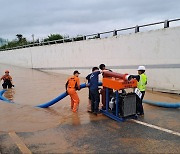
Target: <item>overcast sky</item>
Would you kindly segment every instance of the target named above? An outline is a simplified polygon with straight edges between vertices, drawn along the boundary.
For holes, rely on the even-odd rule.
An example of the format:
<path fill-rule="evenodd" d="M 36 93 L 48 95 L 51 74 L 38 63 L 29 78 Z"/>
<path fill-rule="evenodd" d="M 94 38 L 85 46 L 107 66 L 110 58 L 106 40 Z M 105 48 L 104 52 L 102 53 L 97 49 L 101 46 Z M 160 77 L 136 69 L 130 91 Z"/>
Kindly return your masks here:
<path fill-rule="evenodd" d="M 16 38 L 15 34 L 21 34 L 29 40 L 32 40 L 32 35 L 34 33 L 35 39 L 40 38 L 46 37 L 51 34 L 57 34 L 68 35 L 71 37 L 79 35 L 85 35 L 100 32 L 123 28 L 143 24 L 154 22 L 162 21 L 167 19 L 171 19 L 180 18 L 180 0 L 0 0 L 0 37 L 11 40 Z"/>

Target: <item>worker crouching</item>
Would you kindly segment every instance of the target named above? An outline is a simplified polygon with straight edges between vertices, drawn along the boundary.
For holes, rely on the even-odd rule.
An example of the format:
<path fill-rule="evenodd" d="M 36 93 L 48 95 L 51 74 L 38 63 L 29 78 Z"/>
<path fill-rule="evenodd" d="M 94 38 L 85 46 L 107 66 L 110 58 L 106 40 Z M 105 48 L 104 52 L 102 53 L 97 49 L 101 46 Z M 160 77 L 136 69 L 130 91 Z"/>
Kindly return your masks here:
<path fill-rule="evenodd" d="M 9 72 L 7 69 L 5 72 L 5 75 L 2 76 L 1 79 L 2 80 L 4 81 L 2 85 L 3 89 L 7 89 L 8 87 L 8 89 L 14 87 L 14 85 L 12 83 L 12 78 L 9 74 Z"/>
<path fill-rule="evenodd" d="M 73 112 L 77 112 L 80 100 L 76 91 L 76 90 L 80 90 L 80 83 L 79 74 L 80 74 L 77 70 L 75 71 L 74 72 L 72 77 L 68 78 L 68 81 L 66 83 L 66 90 L 69 95 L 70 95 L 71 101 L 71 108 Z"/>

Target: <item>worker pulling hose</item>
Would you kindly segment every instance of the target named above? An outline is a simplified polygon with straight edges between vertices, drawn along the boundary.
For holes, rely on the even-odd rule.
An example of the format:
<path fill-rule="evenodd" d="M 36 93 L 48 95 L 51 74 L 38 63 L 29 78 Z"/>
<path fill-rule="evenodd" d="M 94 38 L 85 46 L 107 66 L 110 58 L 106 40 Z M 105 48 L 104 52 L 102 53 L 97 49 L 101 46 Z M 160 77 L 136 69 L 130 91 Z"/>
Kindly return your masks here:
<path fill-rule="evenodd" d="M 156 106 L 168 108 L 180 108 L 180 103 L 177 102 L 177 103 L 160 102 L 156 102 L 149 100 L 143 100 L 143 104 L 144 103 Z M 49 108 L 47 107 L 51 106 L 64 98 L 68 95 L 67 92 L 65 92 L 63 93 L 54 99 L 46 103 L 41 104 L 36 106 L 36 107 L 45 108 Z M 6 90 L 1 90 L 0 93 L 0 100 L 10 103 L 11 101 L 4 97 L 3 96 L 4 92 L 6 92 Z M 85 83 L 83 84 L 81 84 L 80 87 L 82 89 L 86 87 L 87 87 Z M 103 85 L 101 84 L 103 83 L 99 82 L 99 86 Z"/>
<path fill-rule="evenodd" d="M 37 107 L 44 108 L 49 108 L 47 107 L 51 106 L 61 100 L 67 96 L 69 95 L 67 94 L 69 93 L 65 92 L 63 93 L 54 99 L 46 103 L 35 106 Z M 80 85 L 80 89 L 86 88 L 87 86 L 85 83 Z M 99 82 L 99 86 L 103 85 L 101 84 L 103 83 Z"/>

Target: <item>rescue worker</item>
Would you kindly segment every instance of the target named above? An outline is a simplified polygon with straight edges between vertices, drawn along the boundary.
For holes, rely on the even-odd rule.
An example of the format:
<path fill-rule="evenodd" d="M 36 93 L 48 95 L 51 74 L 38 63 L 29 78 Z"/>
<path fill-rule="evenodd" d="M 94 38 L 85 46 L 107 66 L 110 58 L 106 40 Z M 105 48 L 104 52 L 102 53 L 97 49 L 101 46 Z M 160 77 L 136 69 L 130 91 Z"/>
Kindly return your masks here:
<path fill-rule="evenodd" d="M 136 113 L 139 115 L 144 115 L 144 111 L 142 103 L 145 93 L 147 82 L 147 77 L 145 73 L 145 66 L 139 66 L 137 70 L 138 71 L 138 75 L 132 75 L 132 78 L 135 78 L 138 82 L 137 88 L 138 88 L 141 94 L 141 96 L 136 96 Z"/>
<path fill-rule="evenodd" d="M 101 72 L 100 72 L 98 67 L 93 67 L 92 69 L 92 73 L 88 75 L 89 77 L 89 88 L 91 100 L 91 110 L 90 112 L 95 114 L 96 116 L 99 112 L 99 106 L 100 98 L 98 85 L 99 81 L 99 74 L 101 74 Z"/>
<path fill-rule="evenodd" d="M 91 112 L 92 112 L 91 109 L 91 98 L 89 86 L 90 80 L 90 75 L 92 74 L 90 74 L 86 76 L 86 78 L 85 82 L 88 87 L 89 91 L 88 100 L 88 110 L 86 111 Z"/>
<path fill-rule="evenodd" d="M 73 112 L 77 112 L 79 104 L 80 101 L 77 93 L 76 90 L 80 90 L 80 82 L 79 75 L 80 73 L 76 70 L 75 70 L 72 77 L 68 78 L 68 81 L 66 83 L 66 90 L 69 95 L 70 95 L 71 101 L 71 108 Z"/>
<path fill-rule="evenodd" d="M 102 108 L 104 111 L 106 108 L 106 104 L 105 91 L 105 87 L 103 87 L 103 88 L 100 93 L 101 93 L 102 105 L 103 105 Z M 108 69 L 107 70 L 105 64 L 100 64 L 99 66 L 100 70 L 105 71 L 111 71 L 112 73 L 112 70 Z M 109 90 L 109 94 L 111 95 L 113 91 L 110 89 Z M 103 74 L 102 75 L 103 77 Z"/>
<path fill-rule="evenodd" d="M 3 84 L 2 85 L 3 89 L 7 89 L 8 87 L 8 89 L 14 87 L 14 85 L 12 83 L 12 78 L 9 74 L 9 72 L 7 69 L 5 72 L 5 76 L 4 74 L 1 78 L 2 81 L 3 79 Z"/>

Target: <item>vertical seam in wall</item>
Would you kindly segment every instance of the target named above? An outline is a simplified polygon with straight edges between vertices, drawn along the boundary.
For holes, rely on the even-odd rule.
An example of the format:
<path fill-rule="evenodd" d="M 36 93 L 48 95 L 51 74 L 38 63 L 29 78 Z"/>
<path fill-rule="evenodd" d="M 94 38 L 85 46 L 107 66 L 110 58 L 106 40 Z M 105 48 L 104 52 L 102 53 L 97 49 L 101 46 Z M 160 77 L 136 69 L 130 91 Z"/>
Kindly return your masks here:
<path fill-rule="evenodd" d="M 30 49 L 31 61 L 31 68 L 33 68 L 32 56 L 31 47 Z"/>

